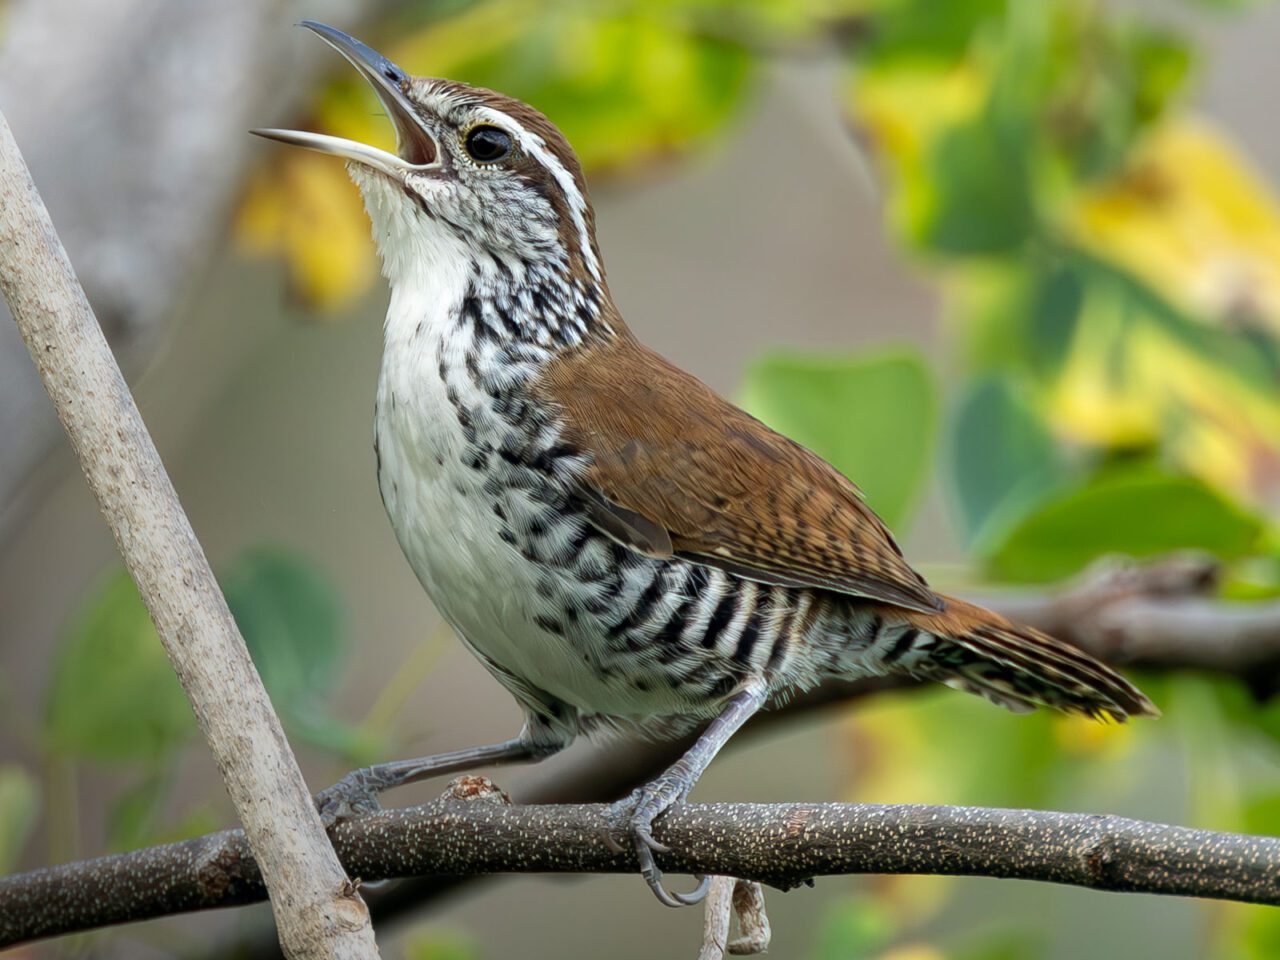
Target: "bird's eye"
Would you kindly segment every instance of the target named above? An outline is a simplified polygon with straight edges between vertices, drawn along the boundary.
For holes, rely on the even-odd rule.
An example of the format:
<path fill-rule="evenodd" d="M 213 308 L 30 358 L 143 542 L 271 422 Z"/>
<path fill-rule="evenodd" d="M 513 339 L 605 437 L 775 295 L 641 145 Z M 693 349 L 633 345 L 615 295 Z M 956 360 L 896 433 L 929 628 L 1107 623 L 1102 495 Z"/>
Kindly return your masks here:
<path fill-rule="evenodd" d="M 466 135 L 465 148 L 469 156 L 477 162 L 490 163 L 504 159 L 512 150 L 512 139 L 508 133 L 494 126 L 482 125 L 474 128 Z"/>

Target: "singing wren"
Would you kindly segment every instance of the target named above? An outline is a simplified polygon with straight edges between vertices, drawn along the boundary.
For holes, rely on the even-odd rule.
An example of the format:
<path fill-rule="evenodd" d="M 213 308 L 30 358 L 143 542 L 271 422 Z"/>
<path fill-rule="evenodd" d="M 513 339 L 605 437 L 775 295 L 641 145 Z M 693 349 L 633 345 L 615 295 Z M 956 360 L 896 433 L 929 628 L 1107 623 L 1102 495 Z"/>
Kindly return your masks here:
<path fill-rule="evenodd" d="M 943 682 L 1019 712 L 1043 706 L 1105 719 L 1157 713 L 1148 698 L 1116 672 L 1075 648 L 978 606 L 936 593 L 914 569 L 852 483 L 819 457 L 764 425 L 643 345 L 629 329 L 610 295 L 583 173 L 571 146 L 545 115 L 512 97 L 448 80 L 413 77 L 364 44 L 327 25 L 303 23 L 348 59 L 374 89 L 396 130 L 396 152 L 317 133 L 259 129 L 259 135 L 342 157 L 364 199 L 391 292 L 376 401 L 374 445 L 380 491 L 397 538 L 426 592 L 465 645 L 518 701 L 526 719 L 519 734 L 506 742 L 359 770 L 320 796 L 328 819 L 376 807 L 378 792 L 423 777 L 546 757 L 585 732 L 619 730 L 666 738 L 703 728 L 694 746 L 665 773 L 616 805 L 614 812 L 656 896 L 671 906 L 697 902 L 707 883 L 683 895 L 666 890 L 654 859 L 653 821 L 688 793 L 728 738 L 769 700 L 829 680 L 901 674 Z"/>

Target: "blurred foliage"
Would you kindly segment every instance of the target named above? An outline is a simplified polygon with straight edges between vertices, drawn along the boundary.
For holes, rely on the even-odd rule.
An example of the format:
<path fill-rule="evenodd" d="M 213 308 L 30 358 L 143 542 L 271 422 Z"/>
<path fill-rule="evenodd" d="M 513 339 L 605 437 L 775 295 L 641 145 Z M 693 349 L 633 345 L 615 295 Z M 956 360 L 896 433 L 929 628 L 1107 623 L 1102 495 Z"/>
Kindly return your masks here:
<path fill-rule="evenodd" d="M 834 903 L 817 933 L 815 945 L 809 960 L 844 960 L 875 956 L 875 952 L 890 942 L 894 934 L 894 921 L 879 905 L 867 900 L 852 900 Z"/>
<path fill-rule="evenodd" d="M 315 746 L 360 762 L 361 758 L 378 754 L 380 748 L 367 733 L 348 726 L 326 712 L 325 705 L 341 678 L 349 641 L 337 589 L 303 558 L 277 549 L 259 548 L 242 553 L 220 579 L 228 603 L 276 709 L 291 734 Z"/>
<path fill-rule="evenodd" d="M 1022 380 L 1008 375 L 980 373 L 960 389 L 946 441 L 944 467 L 948 472 L 956 524 L 966 544 L 978 555 L 988 554 L 992 543 L 1000 543 L 1013 522 L 1022 516 L 1028 506 L 1045 498 L 1050 492 L 1069 485 L 1075 471 L 1027 395 Z"/>
<path fill-rule="evenodd" d="M 1200 53 L 1167 11 L 1082 0 L 613 0 L 454 0 L 441 4 L 401 3 L 365 38 L 411 71 L 496 87 L 539 106 L 568 134 L 593 178 L 644 173 L 709 145 L 750 103 L 761 58 L 778 50 L 835 48 L 847 56 L 847 78 L 834 95 L 884 176 L 887 232 L 940 292 L 956 361 L 939 375 L 909 350 L 841 358 L 781 352 L 763 357 L 746 373 L 743 400 L 754 413 L 836 463 L 899 530 L 917 506 L 936 460 L 949 519 L 978 573 L 1005 583 L 1058 580 L 1113 551 L 1139 556 L 1192 547 L 1223 559 L 1232 596 L 1277 597 L 1280 585 L 1280 205 L 1239 147 L 1188 107 Z M 977 700 L 939 691 L 865 704 L 846 729 L 859 765 L 853 796 L 869 800 L 1122 809 L 1141 793 L 1178 821 L 1280 834 L 1280 699 L 1258 700 L 1234 681 L 1178 677 L 1142 680 L 1166 713 L 1166 721 L 1114 728 L 1041 714 L 1015 719 Z M 191 733 L 184 707 L 128 581 L 113 581 L 68 632 L 50 689 L 48 743 L 76 761 L 130 760 L 142 769 L 116 806 L 117 832 L 134 838 L 154 829 L 168 774 L 161 757 Z M 357 754 L 385 731 L 407 691 L 393 681 L 371 724 L 349 730 L 321 711 L 345 647 L 334 591 L 295 557 L 258 552 L 227 573 L 230 600 L 291 730 L 336 753 Z M 377 272 L 366 218 L 339 162 L 299 151 L 272 150 L 249 186 L 236 230 L 247 250 L 284 256 L 297 295 L 318 308 L 339 308 L 370 287 Z M 1035 917 L 997 917 L 1006 926 L 974 935 L 949 878 L 882 878 L 836 909 L 814 936 L 810 958 L 1012 960 L 1046 953 Z M 363 83 L 339 65 L 302 126 L 390 147 L 392 132 Z M 1280 955 L 1280 911 L 1206 904 L 1202 939 L 1212 956 L 1260 960 Z M 31 794 L 21 772 L 0 771 L 0 823 L 18 822 Z M 467 941 L 429 931 L 410 940 L 407 957 L 472 957 Z M 1247 0 L 1197 0 L 1217 17 L 1248 6 Z M 967 932 L 952 939 L 935 934 L 947 916 Z M 0 833 L 0 856 L 23 841 Z"/>
<path fill-rule="evenodd" d="M 1195 59 L 1185 38 L 1129 14 L 1104 15 L 1095 5 L 1066 1 L 1040 4 L 949 3 L 955 22 L 938 23 L 909 3 L 888 5 L 855 57 L 849 104 L 852 121 L 865 131 L 890 184 L 890 225 L 905 247 L 938 273 L 947 294 L 948 312 L 979 383 L 963 388 L 949 453 L 949 480 L 965 539 L 991 557 L 1000 553 L 990 541 L 1049 499 L 1066 479 L 1081 483 L 1115 457 L 1143 460 L 1196 476 L 1250 510 L 1267 511 L 1280 500 L 1280 397 L 1275 336 L 1280 327 L 1280 219 L 1272 196 L 1231 146 L 1203 122 L 1187 115 L 1179 100 Z M 1024 469 L 1016 480 L 997 477 L 997 464 Z"/>
<path fill-rule="evenodd" d="M 123 570 L 117 570 L 87 598 L 58 645 L 48 689 L 42 739 L 49 754 L 73 765 L 111 766 L 129 774 L 119 792 L 107 801 L 109 846 L 119 850 L 209 831 L 221 820 L 209 806 L 196 806 L 173 819 L 169 810 L 180 747 L 197 735 L 193 716 L 135 586 Z M 353 728 L 328 714 L 326 703 L 339 681 L 349 642 L 336 588 L 307 560 L 278 548 L 253 548 L 236 558 L 219 578 L 235 619 L 289 735 L 334 757 L 344 769 L 390 750 L 387 716 L 381 724 Z M 0 767 L 0 860 L 23 840 L 28 824 L 23 812 L 35 801 L 20 769 Z"/>
<path fill-rule="evenodd" d="M 135 761 L 154 768 L 163 766 L 176 748 L 196 733 L 188 702 L 179 686 L 138 592 L 126 573 L 120 569 L 89 599 L 59 646 L 49 690 L 46 726 L 47 746 L 56 753 L 79 760 L 103 762 Z M 359 738 L 323 713 L 322 703 L 335 687 L 347 644 L 336 590 L 306 560 L 281 550 L 260 548 L 245 552 L 219 577 L 225 596 L 276 708 L 290 732 L 320 746 L 340 752 Z"/>
<path fill-rule="evenodd" d="M 456 931 L 441 929 L 434 926 L 411 932 L 407 938 L 403 948 L 404 960 L 476 960 L 479 954 L 473 942 L 466 936 Z"/>
<path fill-rule="evenodd" d="M 1249 556 L 1258 545 L 1262 528 L 1261 521 L 1200 481 L 1145 467 L 1137 469 L 1116 468 L 1095 476 L 1081 486 L 1046 499 L 1014 526 L 988 558 L 991 573 L 1006 582 L 1045 582 L 1059 580 L 1077 572 L 1101 554 L 1115 553 L 1141 558 L 1195 548 L 1228 560 Z"/>
<path fill-rule="evenodd" d="M 40 799 L 40 788 L 36 780 L 24 769 L 16 765 L 8 764 L 0 766 L 0 875 L 9 872 L 16 868 L 19 856 L 35 827 L 39 815 Z"/>
<path fill-rule="evenodd" d="M 908 509 L 921 491 L 933 445 L 937 403 L 933 384 L 922 358 L 916 353 L 899 351 L 889 354 L 843 360 L 778 354 L 761 359 L 746 374 L 742 399 L 744 407 L 766 423 L 824 457 L 848 477 L 854 477 L 870 503 L 890 525 L 902 530 Z"/>
<path fill-rule="evenodd" d="M 189 707 L 134 584 L 123 570 L 113 575 L 87 603 L 58 647 L 47 700 L 46 735 L 49 749 L 64 756 L 100 762 L 156 761 L 167 755 L 195 732 Z"/>
<path fill-rule="evenodd" d="M 1277 518 L 1280 508 L 1280 219 L 1275 198 L 1235 146 L 1184 105 L 1197 57 L 1187 37 L 1129 11 L 1085 2 L 965 2 L 939 5 L 906 0 L 872 5 L 870 36 L 852 55 L 847 109 L 889 183 L 888 226 L 906 253 L 940 282 L 950 329 L 961 346 L 939 462 L 954 525 L 976 564 L 997 581 L 1060 580 L 1108 552 L 1145 556 L 1188 547 L 1210 552 L 1242 571 L 1252 596 L 1276 596 Z M 1280 833 L 1275 700 L 1257 702 L 1235 682 L 1190 677 L 1144 684 L 1166 712 L 1165 723 L 1108 727 L 1039 714 L 1016 721 L 946 692 L 871 705 L 850 722 L 851 743 L 861 761 L 854 794 L 862 800 L 1108 808 L 1168 777 L 1168 756 L 1182 758 L 1167 798 L 1168 817 L 1220 828 Z M 898 922 L 891 944 L 911 944 L 924 923 L 955 909 L 957 884 L 941 878 L 890 878 L 876 884 L 874 902 Z M 1280 924 L 1272 910 L 1207 906 L 1205 936 L 1215 957 L 1271 957 L 1280 949 Z M 1040 956 L 1035 921 L 1011 922 L 1007 941 L 937 951 L 940 957 Z M 891 946 L 844 955 L 881 956 L 912 947 Z"/>

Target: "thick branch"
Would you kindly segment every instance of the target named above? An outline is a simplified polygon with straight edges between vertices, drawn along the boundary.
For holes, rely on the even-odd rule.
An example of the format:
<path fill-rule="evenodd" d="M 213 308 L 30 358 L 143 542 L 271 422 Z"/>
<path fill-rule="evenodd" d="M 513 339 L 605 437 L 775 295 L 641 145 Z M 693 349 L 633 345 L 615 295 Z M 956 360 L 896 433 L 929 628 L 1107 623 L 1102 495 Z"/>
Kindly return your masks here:
<path fill-rule="evenodd" d="M 1217 582 L 1217 566 L 1200 556 L 1173 556 L 1140 565 L 1107 559 L 1057 590 L 1009 592 L 968 597 L 1071 642 L 1115 666 L 1131 664 L 1154 670 L 1191 668 L 1238 677 L 1260 694 L 1271 695 L 1280 663 L 1280 602 L 1228 603 L 1212 598 Z M 684 740 L 665 743 L 601 744 L 566 767 L 563 763 L 515 781 L 511 792 L 519 803 L 606 802 L 623 796 L 673 763 L 690 744 Z M 784 708 L 758 714 L 743 732 L 750 735 L 781 721 L 792 721 L 820 710 L 844 706 L 865 695 L 916 685 L 909 678 L 895 677 L 851 682 L 833 681 L 790 700 Z M 367 895 L 378 927 L 427 908 L 435 899 L 456 889 L 463 880 L 436 876 L 416 878 Z M 240 955 L 265 957 L 275 952 L 267 942 L 244 949 Z M 729 744 L 732 750 L 744 742 L 742 734 Z"/>
<path fill-rule="evenodd" d="M 1190 896 L 1280 905 L 1280 839 L 1190 829 L 1111 816 L 962 807 L 842 804 L 700 804 L 675 807 L 658 822 L 657 838 L 673 850 L 658 859 L 667 872 L 724 874 L 788 889 L 816 876 L 865 873 L 965 875 L 1045 881 L 1105 890 Z M 608 843 L 604 805 L 514 806 L 503 802 L 446 800 L 349 821 L 333 830 L 334 845 L 351 875 L 371 880 L 422 874 L 557 873 L 627 873 L 637 869 L 633 854 Z M 178 912 L 247 903 L 263 898 L 262 884 L 239 831 L 0 879 L 0 946 L 51 935 Z"/>
<path fill-rule="evenodd" d="M 292 957 L 376 957 L 367 908 L 349 884 L 323 830 L 307 787 L 234 621 L 18 149 L 6 120 L 0 115 L 0 286 L 131 574 L 140 591 L 217 762 L 230 795 L 266 875 L 285 953 Z"/>

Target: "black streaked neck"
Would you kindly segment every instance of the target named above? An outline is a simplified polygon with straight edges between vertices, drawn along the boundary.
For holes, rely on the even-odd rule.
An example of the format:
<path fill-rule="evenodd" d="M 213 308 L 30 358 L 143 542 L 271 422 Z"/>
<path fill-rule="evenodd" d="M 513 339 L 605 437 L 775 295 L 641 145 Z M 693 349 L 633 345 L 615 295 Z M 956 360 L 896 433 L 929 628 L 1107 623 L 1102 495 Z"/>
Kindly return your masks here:
<path fill-rule="evenodd" d="M 508 341 L 522 341 L 545 348 L 558 349 L 575 346 L 592 337 L 611 333 L 606 307 L 609 297 L 604 282 L 572 267 L 566 257 L 545 261 L 516 260 L 494 255 L 473 258 L 468 286 L 459 309 L 461 321 L 471 326 L 477 336 Z"/>

